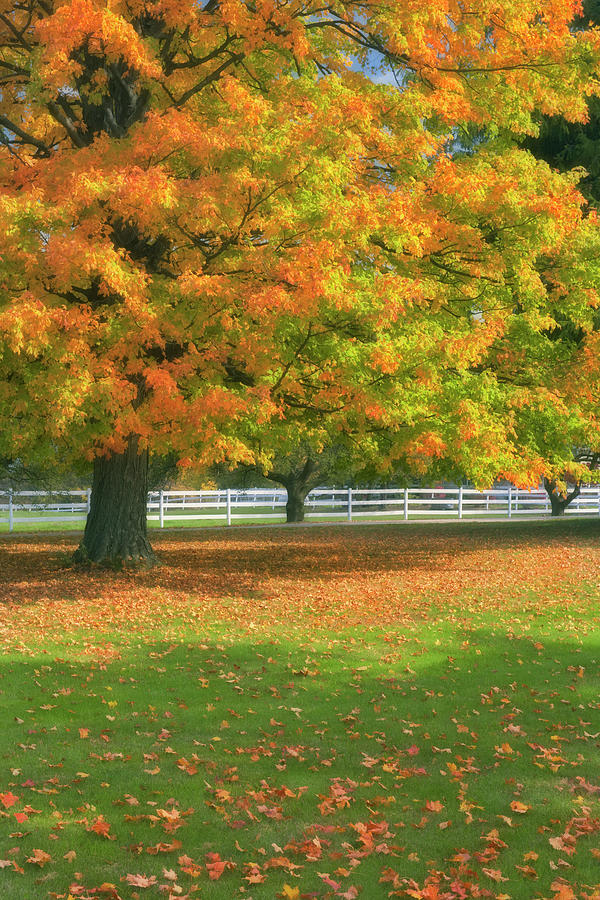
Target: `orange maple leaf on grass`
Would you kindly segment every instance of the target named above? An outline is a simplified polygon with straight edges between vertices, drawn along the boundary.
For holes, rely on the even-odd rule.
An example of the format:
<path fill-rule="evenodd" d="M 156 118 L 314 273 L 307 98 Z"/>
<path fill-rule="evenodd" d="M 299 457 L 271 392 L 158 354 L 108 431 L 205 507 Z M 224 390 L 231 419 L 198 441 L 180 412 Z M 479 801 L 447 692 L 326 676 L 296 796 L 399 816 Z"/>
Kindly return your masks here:
<path fill-rule="evenodd" d="M 444 808 L 444 804 L 439 801 L 428 800 L 425 805 L 425 809 L 429 811 L 436 812 L 440 812 Z"/>
<path fill-rule="evenodd" d="M 19 798 L 16 794 L 15 796 L 11 791 L 7 791 L 9 792 L 0 793 L 0 801 L 4 808 L 9 808 L 18 802 Z"/>
<path fill-rule="evenodd" d="M 233 862 L 221 859 L 219 853 L 208 853 L 207 858 L 206 867 L 210 880 L 218 880 L 226 869 L 236 868 Z"/>
<path fill-rule="evenodd" d="M 528 805 L 516 800 L 513 800 L 510 805 L 511 809 L 516 813 L 524 814 L 532 808 Z"/>
<path fill-rule="evenodd" d="M 104 819 L 103 815 L 99 815 L 94 821 L 86 830 L 97 834 L 111 840 L 115 840 L 115 836 L 110 834 L 111 824 Z"/>
<path fill-rule="evenodd" d="M 40 849 L 33 849 L 31 856 L 27 858 L 26 862 L 29 863 L 38 865 L 42 867 L 47 863 L 52 860 L 51 855 L 44 851 Z"/>

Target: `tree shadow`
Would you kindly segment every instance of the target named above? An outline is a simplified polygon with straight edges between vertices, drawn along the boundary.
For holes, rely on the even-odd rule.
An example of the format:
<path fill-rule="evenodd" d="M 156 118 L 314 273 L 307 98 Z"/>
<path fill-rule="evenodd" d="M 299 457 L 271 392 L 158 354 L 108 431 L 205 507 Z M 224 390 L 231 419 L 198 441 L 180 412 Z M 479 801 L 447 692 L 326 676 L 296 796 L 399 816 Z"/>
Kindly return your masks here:
<path fill-rule="evenodd" d="M 401 590 L 415 597 L 436 593 L 443 595 L 498 586 L 519 590 L 533 589 L 558 577 L 583 580 L 600 573 L 600 523 L 596 520 L 566 520 L 549 522 L 420 524 L 404 525 L 262 529 L 248 528 L 168 532 L 152 537 L 162 565 L 151 570 L 134 572 L 82 571 L 68 564 L 77 539 L 69 535 L 14 535 L 0 539 L 0 602 L 24 603 L 65 598 L 89 600 L 135 588 L 140 594 L 167 590 L 172 597 L 211 600 L 244 596 L 276 599 L 286 593 L 325 595 L 325 589 L 375 595 Z"/>

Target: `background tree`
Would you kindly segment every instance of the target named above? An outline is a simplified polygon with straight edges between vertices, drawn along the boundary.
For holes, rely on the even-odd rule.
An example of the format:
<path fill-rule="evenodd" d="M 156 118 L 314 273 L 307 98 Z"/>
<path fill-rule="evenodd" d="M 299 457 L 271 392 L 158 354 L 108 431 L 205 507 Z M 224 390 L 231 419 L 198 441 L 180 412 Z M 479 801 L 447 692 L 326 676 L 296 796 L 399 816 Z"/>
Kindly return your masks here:
<path fill-rule="evenodd" d="M 291 524 L 304 521 L 306 496 L 318 485 L 347 484 L 352 481 L 354 473 L 364 466 L 367 449 L 364 443 L 358 444 L 351 441 L 347 435 L 339 434 L 330 441 L 324 443 L 315 436 L 312 440 L 290 435 L 285 447 L 281 445 L 277 451 L 270 450 L 264 469 L 256 464 L 241 467 L 284 487 L 287 493 L 286 510 L 286 521 Z"/>
<path fill-rule="evenodd" d="M 11 426 L 1 437 L 0 452 L 12 458 L 44 457 L 59 447 L 65 462 L 83 457 L 93 464 L 92 504 L 78 558 L 96 561 L 152 560 L 144 521 L 149 451 L 201 464 L 256 461 L 243 435 L 248 421 L 264 427 L 290 415 L 330 416 L 352 410 L 399 434 L 393 454 L 467 456 L 479 448 L 478 475 L 506 469 L 527 478 L 540 460 L 523 458 L 506 433 L 500 450 L 491 444 L 504 385 L 479 365 L 528 328 L 531 343 L 564 300 L 556 282 L 541 284 L 535 264 L 542 253 L 578 270 L 580 201 L 573 179 L 553 172 L 505 138 L 456 160 L 448 150 L 461 127 L 515 134 L 535 131 L 534 114 L 564 112 L 572 121 L 586 117 L 586 95 L 595 89 L 598 36 L 568 28 L 578 2 L 464 3 L 431 2 L 245 3 L 240 1 L 112 3 L 84 0 L 2 0 L 0 15 L 0 183 L 0 326 L 2 337 L 0 411 Z M 585 278 L 569 292 L 569 308 L 587 309 L 595 300 Z M 404 389 L 410 372 L 418 389 L 407 398 Z"/>

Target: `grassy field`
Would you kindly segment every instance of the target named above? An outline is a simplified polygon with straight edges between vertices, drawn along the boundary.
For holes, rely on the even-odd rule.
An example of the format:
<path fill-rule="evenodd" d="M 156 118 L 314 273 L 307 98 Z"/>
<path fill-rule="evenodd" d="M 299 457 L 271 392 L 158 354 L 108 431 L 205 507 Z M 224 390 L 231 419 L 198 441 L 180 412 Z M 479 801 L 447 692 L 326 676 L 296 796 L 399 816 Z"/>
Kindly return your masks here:
<path fill-rule="evenodd" d="M 600 522 L 570 521 L 541 523 L 208 531 L 155 535 L 155 546 L 165 565 L 148 573 L 81 573 L 68 565 L 75 538 L 63 535 L 0 538 L 0 695 L 4 715 L 0 744 L 0 897 L 5 898 L 192 898 L 264 900 L 275 898 L 467 898 L 583 900 L 600 898 Z"/>

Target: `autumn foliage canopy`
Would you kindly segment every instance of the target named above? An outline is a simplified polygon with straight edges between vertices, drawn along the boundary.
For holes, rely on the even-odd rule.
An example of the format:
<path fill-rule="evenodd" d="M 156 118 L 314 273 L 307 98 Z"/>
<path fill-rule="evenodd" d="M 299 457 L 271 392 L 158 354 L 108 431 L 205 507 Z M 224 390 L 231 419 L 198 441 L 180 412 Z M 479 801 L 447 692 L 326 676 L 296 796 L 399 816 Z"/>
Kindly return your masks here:
<path fill-rule="evenodd" d="M 573 28 L 577 0 L 410 0 L 340 2 L 197 0 L 2 0 L 0 19 L 0 410 L 11 426 L 0 435 L 0 453 L 13 458 L 109 459 L 130 450 L 173 452 L 184 462 L 262 461 L 281 430 L 350 430 L 371 445 L 381 430 L 390 435 L 383 463 L 402 458 L 422 470 L 430 459 L 451 455 L 470 477 L 484 481 L 500 473 L 527 484 L 547 467 L 544 445 L 590 421 L 569 376 L 571 353 L 584 353 L 580 345 L 556 347 L 548 336 L 565 317 L 587 332 L 597 303 L 596 222 L 583 211 L 576 175 L 559 174 L 520 147 L 519 138 L 535 132 L 540 113 L 585 120 L 587 96 L 595 91 L 600 42 L 597 31 Z M 593 380 L 595 355 L 588 345 L 578 371 Z"/>

